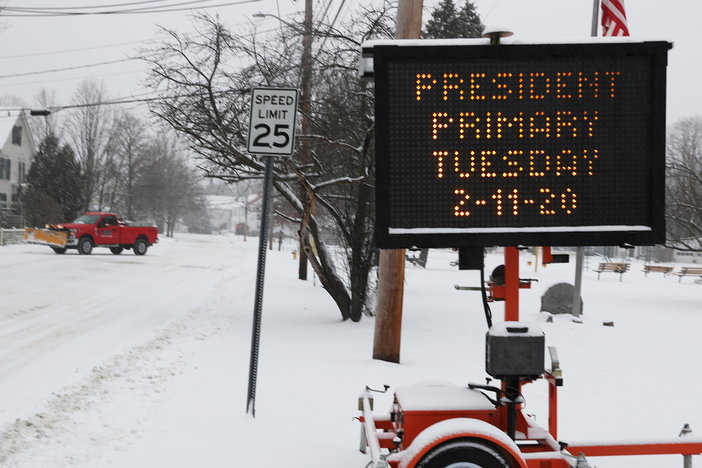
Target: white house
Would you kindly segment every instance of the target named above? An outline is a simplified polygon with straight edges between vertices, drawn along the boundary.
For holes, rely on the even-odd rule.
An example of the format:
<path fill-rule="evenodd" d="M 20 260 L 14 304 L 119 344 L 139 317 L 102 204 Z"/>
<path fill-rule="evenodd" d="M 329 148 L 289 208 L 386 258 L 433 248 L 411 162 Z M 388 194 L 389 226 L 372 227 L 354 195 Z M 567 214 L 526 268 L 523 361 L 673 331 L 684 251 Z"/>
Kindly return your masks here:
<path fill-rule="evenodd" d="M 247 225 L 249 233 L 258 230 L 258 214 L 261 208 L 261 194 L 252 194 L 245 197 L 240 197 L 217 195 L 211 195 L 207 196 L 212 227 L 213 231 L 225 231 L 240 234 L 244 234 L 244 226 Z"/>
<path fill-rule="evenodd" d="M 17 201 L 18 192 L 25 183 L 27 174 L 36 154 L 36 150 L 29 126 L 24 112 L 17 110 L 0 110 L 0 209 L 9 209 L 12 203 Z"/>

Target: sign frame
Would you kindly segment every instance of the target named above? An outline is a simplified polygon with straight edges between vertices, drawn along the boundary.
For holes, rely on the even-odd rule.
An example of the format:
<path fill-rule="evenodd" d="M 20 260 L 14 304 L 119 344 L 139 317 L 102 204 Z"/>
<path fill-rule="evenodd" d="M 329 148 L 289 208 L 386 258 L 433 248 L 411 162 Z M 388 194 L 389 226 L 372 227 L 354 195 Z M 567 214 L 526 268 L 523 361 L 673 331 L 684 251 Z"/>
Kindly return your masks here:
<path fill-rule="evenodd" d="M 363 52 L 365 58 L 372 53 L 376 100 L 376 244 L 380 248 L 491 246 L 530 245 L 652 245 L 665 243 L 665 120 L 667 52 L 673 45 L 664 41 L 642 42 L 597 42 L 562 44 L 520 44 L 493 46 L 481 41 L 467 45 L 456 43 L 437 43 L 432 41 L 392 42 L 364 45 Z M 517 60 L 556 60 L 560 57 L 574 57 L 591 60 L 631 57 L 644 57 L 650 61 L 650 107 L 646 116 L 650 121 L 650 142 L 646 155 L 650 169 L 647 182 L 647 222 L 642 226 L 609 230 L 607 225 L 577 226 L 528 226 L 484 229 L 466 233 L 456 229 L 412 229 L 393 229 L 391 222 L 391 197 L 394 189 L 391 182 L 391 160 L 390 90 L 389 66 L 394 63 L 420 61 L 427 63 L 454 61 L 467 62 L 489 59 L 508 64 Z"/>
<path fill-rule="evenodd" d="M 253 88 L 251 94 L 251 102 L 249 124 L 249 131 L 247 141 L 247 151 L 252 154 L 271 156 L 293 156 L 295 148 L 295 138 L 298 96 L 298 90 L 291 88 Z"/>

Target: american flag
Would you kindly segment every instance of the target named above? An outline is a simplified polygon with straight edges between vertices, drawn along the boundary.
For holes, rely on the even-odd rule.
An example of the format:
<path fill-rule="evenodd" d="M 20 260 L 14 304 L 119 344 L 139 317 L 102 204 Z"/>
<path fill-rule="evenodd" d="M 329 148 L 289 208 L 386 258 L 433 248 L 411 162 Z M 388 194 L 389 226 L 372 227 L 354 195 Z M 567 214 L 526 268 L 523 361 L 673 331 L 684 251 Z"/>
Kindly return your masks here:
<path fill-rule="evenodd" d="M 624 0 L 602 0 L 602 16 L 601 23 L 603 27 L 603 36 L 629 36 L 627 21 L 624 6 Z"/>

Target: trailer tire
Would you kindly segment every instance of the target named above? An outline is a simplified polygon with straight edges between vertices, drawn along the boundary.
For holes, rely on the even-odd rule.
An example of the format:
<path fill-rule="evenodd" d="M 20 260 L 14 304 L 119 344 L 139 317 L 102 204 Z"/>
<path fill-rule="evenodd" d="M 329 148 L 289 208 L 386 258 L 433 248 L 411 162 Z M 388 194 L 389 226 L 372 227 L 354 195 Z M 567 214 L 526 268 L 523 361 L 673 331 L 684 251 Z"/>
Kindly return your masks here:
<path fill-rule="evenodd" d="M 67 248 L 65 247 L 51 247 L 53 251 L 57 254 L 65 254 L 67 250 Z"/>
<path fill-rule="evenodd" d="M 500 453 L 488 446 L 482 443 L 470 440 L 453 440 L 436 447 L 424 456 L 415 467 L 418 468 L 510 468 L 510 465 Z"/>
<path fill-rule="evenodd" d="M 121 247 L 110 247 L 110 250 L 112 254 L 117 255 L 121 254 L 124 248 L 120 246 Z"/>
<path fill-rule="evenodd" d="M 135 254 L 140 256 L 145 254 L 146 253 L 148 248 L 148 244 L 146 240 L 142 238 L 138 238 L 133 246 L 133 250 Z"/>
<path fill-rule="evenodd" d="M 91 254 L 93 247 L 93 245 L 91 239 L 87 237 L 82 237 L 84 238 L 81 238 L 78 244 L 78 249 L 79 253 L 83 255 L 87 255 Z"/>

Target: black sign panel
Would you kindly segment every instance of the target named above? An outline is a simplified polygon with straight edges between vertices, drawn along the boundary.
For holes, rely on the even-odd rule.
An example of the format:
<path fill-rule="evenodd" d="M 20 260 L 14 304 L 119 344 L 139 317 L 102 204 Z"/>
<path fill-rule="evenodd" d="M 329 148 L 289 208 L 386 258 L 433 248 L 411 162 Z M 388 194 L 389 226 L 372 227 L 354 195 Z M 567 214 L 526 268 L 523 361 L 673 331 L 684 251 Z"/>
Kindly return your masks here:
<path fill-rule="evenodd" d="M 442 46 L 413 46 L 375 45 L 373 52 L 376 89 L 377 197 L 377 241 L 380 248 L 512 245 L 572 245 L 651 244 L 664 242 L 665 73 L 668 42 L 641 43 Z"/>

